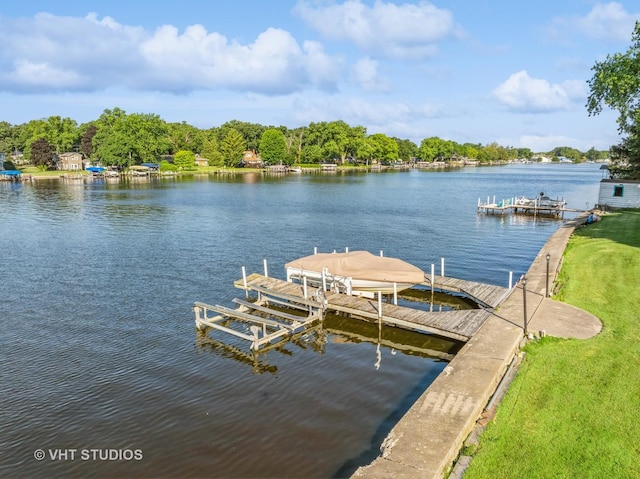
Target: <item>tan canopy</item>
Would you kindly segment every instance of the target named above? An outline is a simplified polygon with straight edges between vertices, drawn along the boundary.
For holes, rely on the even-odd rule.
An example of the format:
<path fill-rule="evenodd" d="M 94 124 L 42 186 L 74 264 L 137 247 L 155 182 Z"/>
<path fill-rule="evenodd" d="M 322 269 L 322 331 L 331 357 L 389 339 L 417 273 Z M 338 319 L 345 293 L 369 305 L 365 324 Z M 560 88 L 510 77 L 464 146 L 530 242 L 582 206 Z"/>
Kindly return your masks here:
<path fill-rule="evenodd" d="M 295 268 L 308 271 L 321 272 L 323 268 L 327 268 L 329 274 L 349 277 L 362 280 L 418 284 L 424 281 L 424 272 L 417 267 L 396 258 L 380 257 L 365 251 L 355 251 L 346 253 L 321 253 L 297 259 L 286 264 L 284 268 Z"/>

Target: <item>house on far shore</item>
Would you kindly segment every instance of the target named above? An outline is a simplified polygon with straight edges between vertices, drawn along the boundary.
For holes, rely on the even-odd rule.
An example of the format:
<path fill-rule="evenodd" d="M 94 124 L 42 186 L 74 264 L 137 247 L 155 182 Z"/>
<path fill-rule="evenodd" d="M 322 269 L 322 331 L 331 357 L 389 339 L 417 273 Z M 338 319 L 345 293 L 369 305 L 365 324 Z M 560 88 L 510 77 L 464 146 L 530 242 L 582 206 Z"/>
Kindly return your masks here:
<path fill-rule="evenodd" d="M 195 156 L 195 162 L 196 166 L 201 167 L 205 167 L 209 165 L 209 160 L 206 158 L 200 157 L 199 153 L 198 155 L 197 153 Z"/>
<path fill-rule="evenodd" d="M 612 208 L 640 208 L 640 180 L 603 179 L 600 183 L 598 202 L 598 207 L 607 209 Z"/>
<path fill-rule="evenodd" d="M 257 153 L 252 150 L 246 150 L 243 154 L 243 158 L 241 163 L 243 167 L 248 168 L 264 168 L 264 163 Z"/>
<path fill-rule="evenodd" d="M 83 156 L 81 153 L 75 152 L 68 152 L 57 155 L 57 169 L 67 171 L 80 171 L 84 169 Z"/>

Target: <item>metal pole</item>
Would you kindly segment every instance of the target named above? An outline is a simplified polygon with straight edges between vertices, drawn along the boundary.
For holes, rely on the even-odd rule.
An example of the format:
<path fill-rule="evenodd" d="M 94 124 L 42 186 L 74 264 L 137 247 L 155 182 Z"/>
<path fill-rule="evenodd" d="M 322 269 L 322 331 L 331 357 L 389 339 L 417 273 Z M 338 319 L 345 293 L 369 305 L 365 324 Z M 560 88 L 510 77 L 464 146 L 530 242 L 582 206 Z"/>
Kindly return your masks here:
<path fill-rule="evenodd" d="M 544 297 L 549 297 L 549 277 L 550 261 L 550 257 L 551 257 L 549 253 L 547 253 L 546 258 L 546 296 Z"/>
<path fill-rule="evenodd" d="M 243 283 L 245 292 L 245 297 L 249 298 L 248 297 L 248 288 L 247 281 L 246 270 L 245 266 L 242 266 Z"/>
<path fill-rule="evenodd" d="M 528 327 L 527 310 L 526 284 L 527 282 L 526 276 L 523 276 L 522 280 L 523 294 L 523 300 L 524 322 L 524 334 L 526 338 L 528 336 L 528 332 L 527 325 Z"/>

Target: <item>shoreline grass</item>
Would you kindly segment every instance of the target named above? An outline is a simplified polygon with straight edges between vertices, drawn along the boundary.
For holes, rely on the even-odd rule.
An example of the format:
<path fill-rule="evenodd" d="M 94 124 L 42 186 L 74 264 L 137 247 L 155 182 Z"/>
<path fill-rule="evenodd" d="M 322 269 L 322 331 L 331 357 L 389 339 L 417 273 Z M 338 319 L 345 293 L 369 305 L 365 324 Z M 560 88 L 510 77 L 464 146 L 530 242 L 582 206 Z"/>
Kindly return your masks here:
<path fill-rule="evenodd" d="M 568 340 L 548 337 L 525 346 L 526 355 L 519 372 L 498 409 L 495 421 L 489 424 L 481 438 L 476 454 L 465 474 L 465 479 L 486 478 L 619 478 L 640 477 L 640 371 L 638 364 L 640 351 L 640 210 L 624 210 L 607 215 L 599 222 L 576 230 L 565 251 L 563 265 L 558 280 L 560 287 L 558 299 L 595 314 L 603 323 L 603 331 L 590 340 Z"/>

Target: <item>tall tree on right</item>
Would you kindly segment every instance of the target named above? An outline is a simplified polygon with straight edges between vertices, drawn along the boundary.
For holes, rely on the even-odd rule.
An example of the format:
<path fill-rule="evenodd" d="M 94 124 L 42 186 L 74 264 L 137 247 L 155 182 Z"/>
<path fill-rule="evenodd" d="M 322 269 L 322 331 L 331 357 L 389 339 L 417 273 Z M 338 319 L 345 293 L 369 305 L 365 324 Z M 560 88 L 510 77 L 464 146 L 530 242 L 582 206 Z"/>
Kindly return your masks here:
<path fill-rule="evenodd" d="M 590 116 L 600 114 L 604 105 L 618 111 L 619 115 L 617 121 L 619 134 L 624 135 L 621 143 L 611 148 L 611 155 L 613 162 L 610 171 L 613 177 L 632 179 L 640 179 L 640 22 L 636 21 L 634 31 L 632 35 L 632 46 L 625 52 L 607 56 L 603 62 L 598 62 L 591 68 L 595 75 L 588 81 L 590 92 L 586 106 Z"/>

